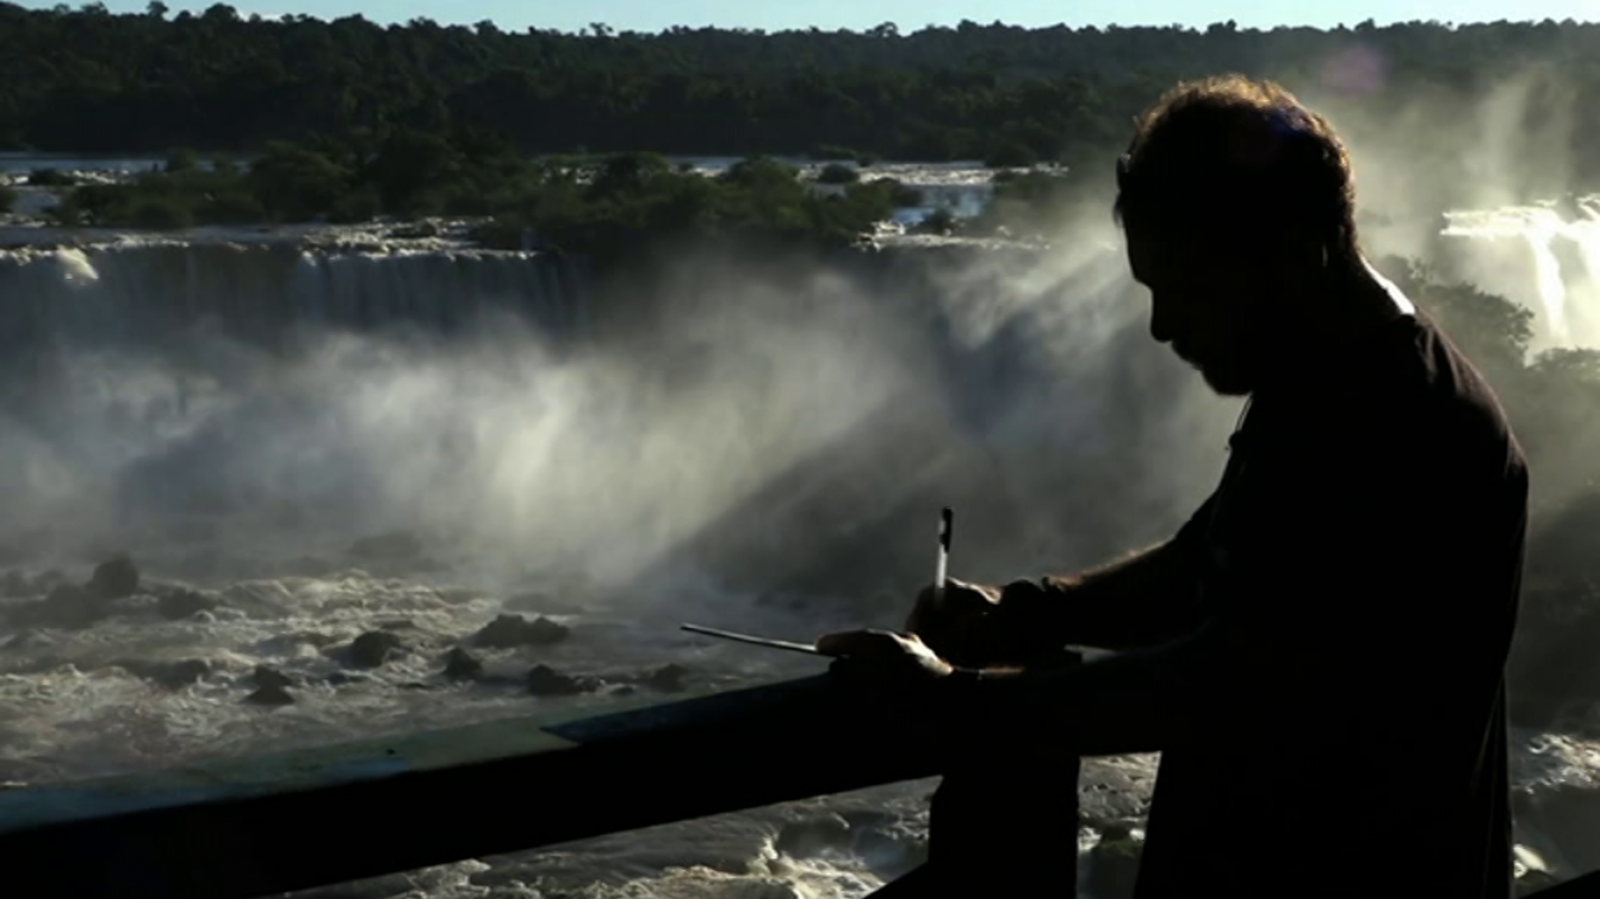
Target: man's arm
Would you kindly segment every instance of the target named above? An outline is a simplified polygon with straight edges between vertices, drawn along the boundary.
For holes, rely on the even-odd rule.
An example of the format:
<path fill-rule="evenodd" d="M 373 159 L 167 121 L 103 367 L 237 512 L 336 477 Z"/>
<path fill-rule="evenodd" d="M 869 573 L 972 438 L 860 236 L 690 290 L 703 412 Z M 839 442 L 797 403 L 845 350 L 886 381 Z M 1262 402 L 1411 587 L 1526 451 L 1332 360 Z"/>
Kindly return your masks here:
<path fill-rule="evenodd" d="M 1082 756 L 1107 755 L 1163 751 L 1229 728 L 1256 705 L 1248 673 L 1252 647 L 1241 629 L 1214 618 L 1186 637 L 1161 645 L 1124 652 L 1073 667 L 959 669 L 939 686 L 949 700 L 962 704 L 962 711 L 947 717 L 984 740 L 1003 733 L 1007 739 L 1042 740 Z"/>
<path fill-rule="evenodd" d="M 1220 527 L 1229 551 L 1211 586 L 1217 589 L 1202 623 L 1188 635 L 1068 669 L 960 671 L 948 680 L 952 696 L 991 733 L 1029 728 L 1035 738 L 1061 741 L 1087 755 L 1166 749 L 1257 726 L 1286 709 L 1317 707 L 1330 728 L 1386 708 L 1420 708 L 1475 672 L 1435 649 L 1421 665 L 1411 653 L 1444 618 L 1444 606 L 1426 587 L 1450 556 L 1450 546 L 1470 546 L 1461 529 L 1473 527 L 1452 495 L 1473 484 L 1433 468 L 1395 464 L 1397 458 L 1428 458 L 1425 423 L 1350 428 L 1350 419 L 1323 413 L 1269 434 L 1231 485 Z M 1108 590 L 1097 596 L 1086 579 L 1081 612 L 1070 590 L 1061 594 L 1063 629 L 1117 639 L 1136 634 L 1138 604 L 1100 614 L 1122 598 Z M 1151 603 L 1152 618 L 1164 607 Z"/>
<path fill-rule="evenodd" d="M 1050 575 L 1036 581 L 1016 581 L 1005 587 L 998 615 L 1003 627 L 1032 644 L 1048 646 L 1081 645 L 1120 651 L 1167 642 L 1188 633 L 1200 625 L 1203 618 L 1195 602 L 1204 527 L 1213 503 L 1209 499 L 1173 538 L 1103 566 L 1073 575 Z"/>

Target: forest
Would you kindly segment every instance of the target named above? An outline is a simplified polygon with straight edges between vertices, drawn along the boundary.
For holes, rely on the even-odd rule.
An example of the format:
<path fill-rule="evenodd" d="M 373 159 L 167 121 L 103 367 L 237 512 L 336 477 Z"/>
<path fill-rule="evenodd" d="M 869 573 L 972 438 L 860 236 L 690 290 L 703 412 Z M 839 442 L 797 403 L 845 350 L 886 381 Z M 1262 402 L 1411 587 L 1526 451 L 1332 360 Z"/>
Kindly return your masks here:
<path fill-rule="evenodd" d="M 1176 79 L 1232 70 L 1356 96 L 1377 117 L 1421 95 L 1442 107 L 1476 98 L 1515 75 L 1539 72 L 1524 117 L 1574 112 L 1569 142 L 1587 158 L 1584 175 L 1599 173 L 1600 113 L 1571 100 L 1600 88 L 1600 25 L 1550 21 L 1452 26 L 1429 22 L 1382 27 L 1243 29 L 1228 21 L 1204 28 L 1025 28 L 970 22 L 903 33 L 890 24 L 863 32 L 673 28 L 661 33 L 619 32 L 598 22 L 582 33 L 441 25 L 425 19 L 385 27 L 355 15 L 329 22 L 307 16 L 247 17 L 220 3 L 195 16 L 152 2 L 145 14 L 112 15 L 100 4 L 35 11 L 0 2 L 0 150 L 132 153 L 191 147 L 205 153 L 254 153 L 271 141 L 299 141 L 406 127 L 437 134 L 465 128 L 489 129 L 523 151 L 539 153 L 653 151 L 671 155 L 788 155 L 925 161 L 985 160 L 1006 166 L 1053 161 L 1092 168 L 1126 142 L 1128 121 Z"/>
<path fill-rule="evenodd" d="M 888 24 L 862 32 L 674 28 L 660 33 L 619 32 L 599 22 L 580 33 L 440 25 L 425 19 L 385 27 L 355 15 L 330 22 L 302 15 L 267 19 L 218 4 L 195 16 L 152 2 L 144 14 L 111 14 L 101 3 L 36 11 L 0 2 L 0 151 L 167 155 L 167 165 L 126 185 L 75 185 L 62 173 L 38 172 L 30 182 L 58 190 L 57 223 L 170 229 L 194 225 L 452 215 L 492 217 L 479 236 L 490 245 L 516 247 L 528 227 L 552 245 L 582 252 L 628 252 L 641 238 L 732 231 L 845 243 L 915 195 L 869 171 L 875 160 L 978 160 L 1000 169 L 1048 164 L 1030 175 L 1005 172 L 983 229 L 1039 225 L 1041 207 L 1107 199 L 1113 160 L 1127 141 L 1130 119 L 1177 79 L 1224 71 L 1271 77 L 1357 107 L 1368 131 L 1405 121 L 1418 135 L 1397 145 L 1438 184 L 1472 186 L 1484 178 L 1472 159 L 1414 118 L 1419 102 L 1440 122 L 1514 83 L 1516 108 L 1495 126 L 1533 141 L 1524 187 L 1548 196 L 1600 181 L 1600 112 L 1580 99 L 1600 88 L 1600 26 L 1568 22 L 1398 25 L 1250 30 L 1225 21 L 1205 28 L 1023 28 L 970 22 L 907 32 Z M 670 167 L 665 155 L 743 156 L 745 164 L 711 181 Z M 824 173 L 839 189 L 819 195 L 773 155 L 844 162 Z M 0 183 L 0 212 L 17 197 Z M 955 225 L 946 215 L 929 223 L 940 231 Z"/>

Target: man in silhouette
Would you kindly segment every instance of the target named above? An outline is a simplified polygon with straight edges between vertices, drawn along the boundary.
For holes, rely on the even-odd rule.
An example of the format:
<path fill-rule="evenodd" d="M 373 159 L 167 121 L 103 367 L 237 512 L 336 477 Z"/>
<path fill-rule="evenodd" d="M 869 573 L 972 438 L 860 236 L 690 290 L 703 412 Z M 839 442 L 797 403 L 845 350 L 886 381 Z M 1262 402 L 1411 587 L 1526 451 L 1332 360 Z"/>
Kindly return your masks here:
<path fill-rule="evenodd" d="M 1146 114 L 1120 167 L 1117 207 L 1133 275 L 1152 295 L 1152 335 L 1194 366 L 1218 393 L 1249 398 L 1217 489 L 1169 541 L 1096 570 L 986 587 L 952 580 L 936 604 L 931 588 L 919 596 L 904 633 L 861 631 L 826 635 L 818 643 L 842 677 L 918 691 L 951 708 L 933 732 L 952 760 L 934 801 L 931 855 L 922 883 L 945 895 L 1041 895 L 1047 869 L 1076 845 L 1041 846 L 1037 833 L 1070 837 L 1071 777 L 1077 756 L 1161 751 L 1136 899 L 1266 896 L 1507 898 L 1512 886 L 1504 668 L 1516 620 L 1528 493 L 1524 458 L 1489 387 L 1444 336 L 1364 259 L 1355 228 L 1353 179 L 1348 154 L 1327 121 L 1277 86 L 1232 76 L 1179 85 Z M 1077 667 L 1055 663 L 1071 645 L 1116 651 Z"/>

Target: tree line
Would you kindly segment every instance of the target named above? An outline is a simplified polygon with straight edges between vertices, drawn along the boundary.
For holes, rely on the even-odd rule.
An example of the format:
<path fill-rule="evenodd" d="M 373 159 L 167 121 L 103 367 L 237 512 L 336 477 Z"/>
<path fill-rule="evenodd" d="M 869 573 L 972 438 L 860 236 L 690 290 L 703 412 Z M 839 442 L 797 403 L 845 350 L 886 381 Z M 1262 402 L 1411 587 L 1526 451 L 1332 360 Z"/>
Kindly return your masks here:
<path fill-rule="evenodd" d="M 1442 109 L 1478 97 L 1519 73 L 1538 72 L 1525 117 L 1574 116 L 1568 137 L 1590 174 L 1599 174 L 1600 116 L 1571 98 L 1600 87 L 1600 26 L 1555 21 L 1450 26 L 1432 22 L 1376 27 L 1242 29 L 1229 21 L 1204 28 L 1027 28 L 970 22 L 903 33 L 891 24 L 860 32 L 676 28 L 657 33 L 620 32 L 598 23 L 582 33 L 441 25 L 424 18 L 385 27 L 355 15 L 328 22 L 306 16 L 260 17 L 218 4 L 197 15 L 152 3 L 144 14 L 110 14 L 102 4 L 38 11 L 0 2 L 0 149 L 87 152 L 163 152 L 182 145 L 210 152 L 254 153 L 273 140 L 299 141 L 404 127 L 434 133 L 465 127 L 491 129 L 523 151 L 541 153 L 648 151 L 686 155 L 799 155 L 926 160 L 982 159 L 1009 166 L 1047 160 L 1092 167 L 1126 142 L 1129 119 L 1175 80 L 1229 69 L 1352 96 L 1379 118 L 1424 94 Z"/>

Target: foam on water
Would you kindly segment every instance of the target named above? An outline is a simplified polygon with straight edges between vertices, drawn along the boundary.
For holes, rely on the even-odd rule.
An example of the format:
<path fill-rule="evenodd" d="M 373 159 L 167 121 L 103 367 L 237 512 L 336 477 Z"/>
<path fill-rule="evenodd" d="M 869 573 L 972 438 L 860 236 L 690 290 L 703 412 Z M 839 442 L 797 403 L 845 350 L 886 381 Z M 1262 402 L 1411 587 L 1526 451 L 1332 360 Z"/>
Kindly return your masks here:
<path fill-rule="evenodd" d="M 604 693 L 570 700 L 529 697 L 514 682 L 535 661 L 565 672 L 614 679 L 671 661 L 684 666 L 692 683 L 727 687 L 816 672 L 817 661 L 673 633 L 670 612 L 653 621 L 611 617 L 601 602 L 582 612 L 551 611 L 552 618 L 573 628 L 570 638 L 554 646 L 515 650 L 471 649 L 484 660 L 489 682 L 462 686 L 442 679 L 440 656 L 507 608 L 506 597 L 442 588 L 416 580 L 349 570 L 316 578 L 294 577 L 241 581 L 209 592 L 224 606 L 191 620 L 163 621 L 141 595 L 122 602 L 119 616 L 87 631 L 33 630 L 16 635 L 2 650 L 6 674 L 0 674 L 0 780 L 39 782 L 169 765 L 190 758 L 256 752 L 505 717 L 555 705 L 600 709 L 609 701 Z M 602 838 L 562 847 L 446 866 L 315 892 L 317 896 L 376 897 L 545 896 L 554 891 L 597 899 L 674 896 L 854 899 L 914 866 L 925 852 L 927 794 L 933 785 L 925 780 Z M 1516 789 L 1537 803 L 1558 792 L 1600 787 L 1600 745 L 1576 737 L 1517 732 Z M 1156 756 L 1089 760 L 1085 768 L 1085 793 L 1090 813 L 1115 819 L 1116 801 L 1104 805 L 1100 791 L 1123 791 L 1123 818 L 1147 798 Z M 1542 833 L 1532 817 L 1518 822 L 1523 864 L 1566 876 L 1584 869 L 1573 856 L 1573 834 Z M 376 669 L 351 671 L 337 653 L 357 633 L 388 628 L 405 642 L 406 652 Z M 197 657 L 213 663 L 212 672 L 192 686 L 170 690 L 116 663 L 130 659 L 148 665 Z M 265 663 L 294 679 L 294 705 L 269 710 L 243 703 L 254 668 Z M 765 625 L 804 639 L 806 613 L 766 614 Z M 510 603 L 527 615 L 539 600 L 524 596 Z"/>

